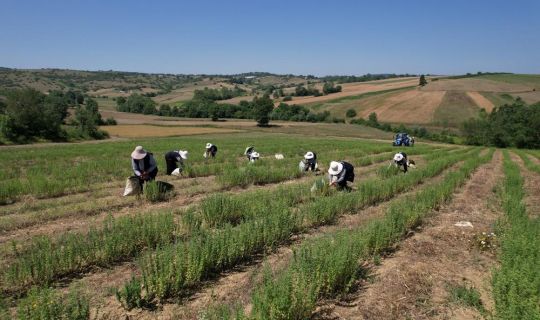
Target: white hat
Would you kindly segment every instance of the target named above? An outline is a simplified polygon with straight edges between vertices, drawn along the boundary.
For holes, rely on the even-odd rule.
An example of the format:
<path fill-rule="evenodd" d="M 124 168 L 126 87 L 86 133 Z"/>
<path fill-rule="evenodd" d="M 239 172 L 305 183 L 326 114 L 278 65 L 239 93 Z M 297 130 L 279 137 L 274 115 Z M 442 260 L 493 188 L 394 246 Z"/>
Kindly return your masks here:
<path fill-rule="evenodd" d="M 184 151 L 180 150 L 179 153 L 180 157 L 183 159 L 187 159 L 188 153 L 188 151 Z"/>
<path fill-rule="evenodd" d="M 136 160 L 140 160 L 144 158 L 147 154 L 147 153 L 143 148 L 142 146 L 137 146 L 131 154 L 131 157 Z"/>
<path fill-rule="evenodd" d="M 304 156 L 305 159 L 313 159 L 314 157 L 314 156 L 313 152 L 307 152 Z"/>
<path fill-rule="evenodd" d="M 398 162 L 402 160 L 403 160 L 403 155 L 400 153 L 396 153 L 393 159 L 394 159 L 394 161 Z"/>
<path fill-rule="evenodd" d="M 211 143 L 207 143 L 206 145 L 206 149 L 208 149 L 212 147 L 212 144 Z"/>
<path fill-rule="evenodd" d="M 259 153 L 257 152 L 252 152 L 250 157 L 253 158 L 259 158 Z"/>
<path fill-rule="evenodd" d="M 343 164 L 339 162 L 333 161 L 332 161 L 328 170 L 328 173 L 332 175 L 336 175 L 340 173 L 343 169 Z"/>

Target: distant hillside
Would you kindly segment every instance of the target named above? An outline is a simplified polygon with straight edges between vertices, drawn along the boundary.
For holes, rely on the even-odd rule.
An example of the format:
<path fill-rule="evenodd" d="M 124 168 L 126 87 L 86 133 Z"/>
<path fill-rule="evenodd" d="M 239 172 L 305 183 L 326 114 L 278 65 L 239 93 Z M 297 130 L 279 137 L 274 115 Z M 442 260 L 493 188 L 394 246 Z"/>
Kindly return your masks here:
<path fill-rule="evenodd" d="M 308 99 L 294 101 L 305 105 L 315 110 L 320 111 L 328 110 L 334 116 L 344 118 L 347 110 L 352 109 L 356 111 L 356 118 L 366 118 L 370 113 L 374 112 L 378 115 L 378 119 L 383 122 L 443 126 L 455 127 L 468 118 L 477 116 L 481 107 L 490 112 L 494 107 L 511 102 L 518 97 L 530 104 L 540 102 L 540 75 L 500 74 L 490 74 L 471 77 L 439 78 L 428 77 L 428 84 L 423 87 L 417 87 L 418 81 L 399 82 L 393 87 L 389 87 L 385 90 L 380 90 L 376 87 L 360 89 L 363 84 L 358 84 L 359 91 L 357 95 L 344 96 L 334 99 L 329 95 L 325 101 L 318 102 Z"/>

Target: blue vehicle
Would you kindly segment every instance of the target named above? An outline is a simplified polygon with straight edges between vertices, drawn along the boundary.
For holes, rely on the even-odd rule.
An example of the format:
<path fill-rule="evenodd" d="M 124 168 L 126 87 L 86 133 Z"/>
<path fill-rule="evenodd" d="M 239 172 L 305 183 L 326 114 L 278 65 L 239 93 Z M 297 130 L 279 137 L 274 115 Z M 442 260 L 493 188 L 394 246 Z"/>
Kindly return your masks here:
<path fill-rule="evenodd" d="M 407 133 L 397 133 L 393 142 L 393 146 L 411 146 L 411 140 Z"/>

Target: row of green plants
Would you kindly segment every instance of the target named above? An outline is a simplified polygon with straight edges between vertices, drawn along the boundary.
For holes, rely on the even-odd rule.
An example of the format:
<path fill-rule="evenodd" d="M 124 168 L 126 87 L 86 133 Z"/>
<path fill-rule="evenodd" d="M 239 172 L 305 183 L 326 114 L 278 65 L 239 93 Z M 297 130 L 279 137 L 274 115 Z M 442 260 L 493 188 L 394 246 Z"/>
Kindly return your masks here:
<path fill-rule="evenodd" d="M 436 175 L 453 164 L 463 159 L 464 155 L 457 154 L 437 160 L 429 164 L 424 168 L 406 175 L 395 176 L 383 181 L 376 179 L 366 180 L 358 185 L 358 192 L 332 194 L 325 197 L 314 197 L 296 207 L 291 207 L 290 202 L 285 199 L 276 198 L 270 202 L 259 201 L 260 210 L 254 217 L 253 212 L 246 213 L 252 217 L 235 226 L 226 223 L 224 228 L 217 230 L 202 230 L 187 241 L 159 248 L 155 251 L 144 254 L 139 260 L 144 290 L 137 290 L 141 295 L 120 295 L 121 300 L 128 309 L 141 304 L 141 300 L 150 301 L 182 296 L 199 285 L 202 280 L 211 278 L 218 273 L 251 259 L 258 253 L 269 250 L 288 241 L 291 235 L 315 226 L 334 222 L 341 214 L 354 213 L 362 208 L 391 198 L 400 192 L 406 191 L 428 178 Z M 232 210 L 232 214 L 220 212 L 217 221 L 238 221 L 244 218 L 238 207 L 238 203 L 227 204 Z M 223 203 L 223 198 L 214 200 L 218 204 Z M 133 284 L 129 283 L 124 288 L 132 288 Z M 210 219 L 209 225 L 217 220 Z"/>
<path fill-rule="evenodd" d="M 500 246 L 500 251 L 499 255 L 500 265 L 493 273 L 493 294 L 495 302 L 495 319 L 540 319 L 540 217 L 529 217 L 524 200 L 525 195 L 524 188 L 524 182 L 518 165 L 512 162 L 506 149 L 504 155 L 504 169 L 505 177 L 502 188 L 499 189 L 502 205 L 505 215 L 499 222 Z"/>
<path fill-rule="evenodd" d="M 522 160 L 526 168 L 534 172 L 539 173 L 540 173 L 540 165 L 537 164 L 532 161 L 530 157 L 535 155 L 530 155 L 529 153 L 525 153 L 525 152 L 521 150 L 518 150 L 514 152 L 516 152 Z"/>
<path fill-rule="evenodd" d="M 162 212 L 148 215 L 140 215 L 115 218 L 109 217 L 100 228 L 93 228 L 83 235 L 75 233 L 68 233 L 61 235 L 57 240 L 47 236 L 41 236 L 33 239 L 28 247 L 22 252 L 15 251 L 15 260 L 4 268 L 2 275 L 3 291 L 10 293 L 22 292 L 31 285 L 47 285 L 63 277 L 86 270 L 91 266 L 108 266 L 116 262 L 127 260 L 145 249 L 161 246 L 174 240 L 177 235 L 177 226 L 174 222 L 174 214 L 170 212 Z"/>
<path fill-rule="evenodd" d="M 357 279 L 366 272 L 360 266 L 362 260 L 368 260 L 388 249 L 401 239 L 408 231 L 421 223 L 423 219 L 452 197 L 454 191 L 466 181 L 477 167 L 491 159 L 494 152 L 480 157 L 476 154 L 469 157 L 459 169 L 447 173 L 442 181 L 411 196 L 392 202 L 382 219 L 373 220 L 366 225 L 350 230 L 342 230 L 332 234 L 320 237 L 305 243 L 295 249 L 291 263 L 283 270 L 273 273 L 267 268 L 262 283 L 256 287 L 252 296 L 252 313 L 247 315 L 239 308 L 232 310 L 227 307 L 210 308 L 204 316 L 205 319 L 303 319 L 310 318 L 319 299 L 333 297 L 353 289 Z"/>

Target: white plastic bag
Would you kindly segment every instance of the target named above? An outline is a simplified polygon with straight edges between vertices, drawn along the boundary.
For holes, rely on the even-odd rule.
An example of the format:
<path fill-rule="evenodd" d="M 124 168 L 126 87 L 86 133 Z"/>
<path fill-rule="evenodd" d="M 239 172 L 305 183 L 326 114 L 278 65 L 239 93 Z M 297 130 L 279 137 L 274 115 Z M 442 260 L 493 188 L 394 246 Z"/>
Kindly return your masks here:
<path fill-rule="evenodd" d="M 300 161 L 299 165 L 299 169 L 301 172 L 305 171 L 306 165 L 304 162 L 305 161 Z"/>
<path fill-rule="evenodd" d="M 123 196 L 127 196 L 134 195 L 141 193 L 141 188 L 138 177 L 134 176 L 127 178 L 126 183 L 125 189 L 123 195 Z"/>

